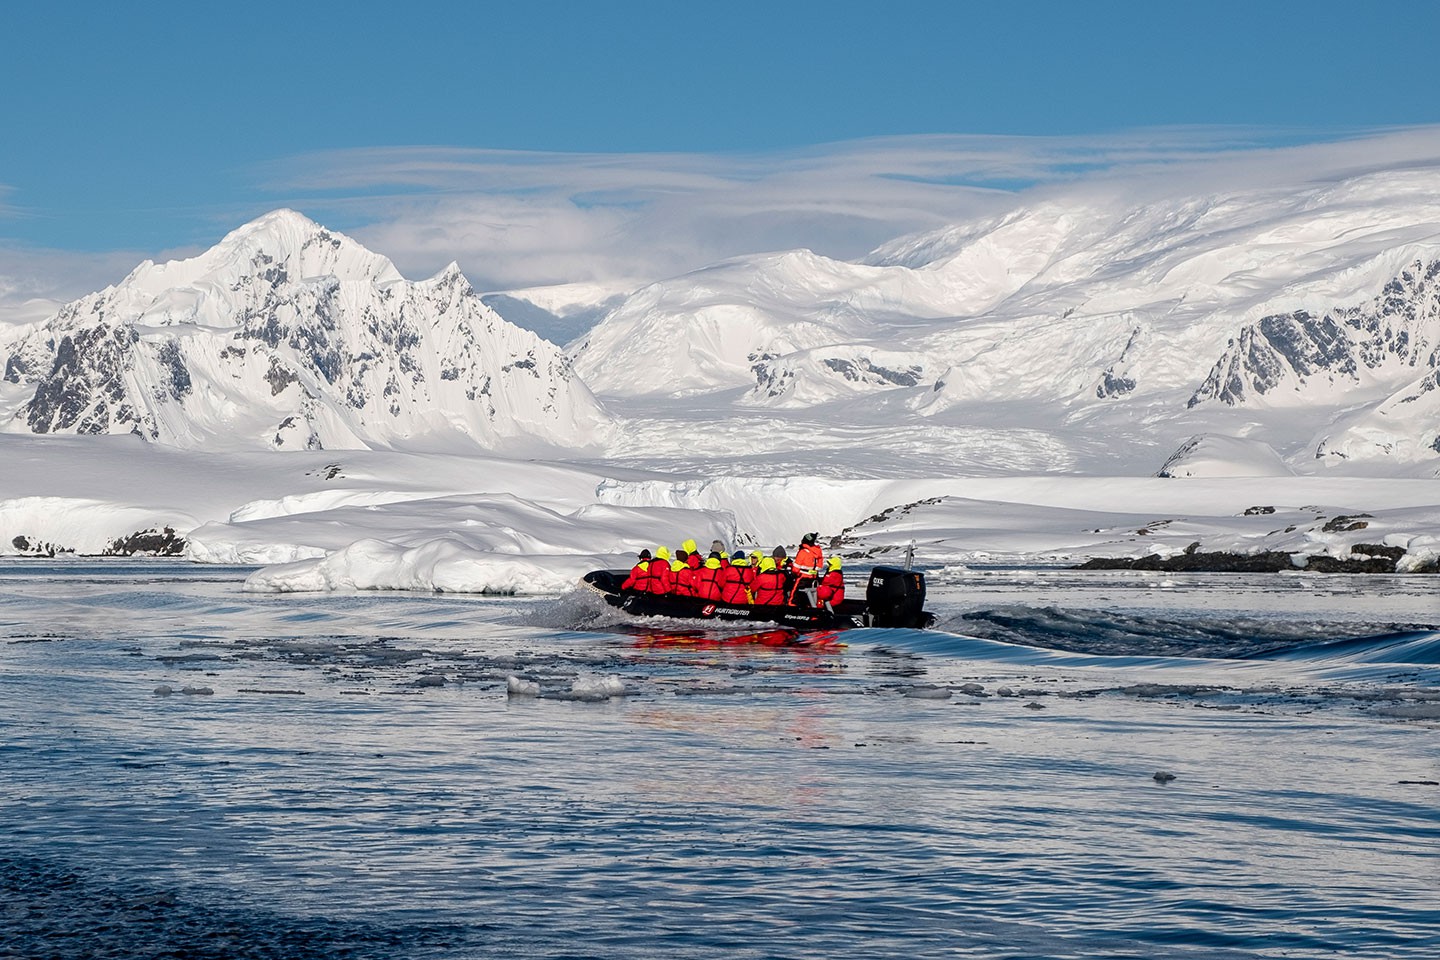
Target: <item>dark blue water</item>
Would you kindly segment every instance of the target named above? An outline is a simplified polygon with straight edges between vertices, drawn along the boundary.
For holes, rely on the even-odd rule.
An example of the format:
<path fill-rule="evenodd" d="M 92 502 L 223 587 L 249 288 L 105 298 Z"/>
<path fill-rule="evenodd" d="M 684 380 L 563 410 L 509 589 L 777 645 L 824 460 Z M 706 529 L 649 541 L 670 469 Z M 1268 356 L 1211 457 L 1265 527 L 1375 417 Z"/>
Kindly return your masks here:
<path fill-rule="evenodd" d="M 628 630 L 578 600 L 505 601 L 423 596 L 251 596 L 238 592 L 239 572 L 171 565 L 0 566 L 0 956 L 35 957 L 1285 957 L 1428 958 L 1440 952 L 1440 780 L 1433 633 L 1293 636 L 1273 610 L 1246 623 L 1187 610 L 1077 614 L 1078 606 L 1005 604 L 1006 639 L 930 632 L 855 631 L 846 646 L 769 646 L 726 635 Z M 628 695 L 600 700 L 575 694 L 602 677 L 618 681 Z M 942 595 L 934 600 L 947 625 L 982 610 Z M 508 696 L 510 676 L 539 683 L 541 697 Z"/>

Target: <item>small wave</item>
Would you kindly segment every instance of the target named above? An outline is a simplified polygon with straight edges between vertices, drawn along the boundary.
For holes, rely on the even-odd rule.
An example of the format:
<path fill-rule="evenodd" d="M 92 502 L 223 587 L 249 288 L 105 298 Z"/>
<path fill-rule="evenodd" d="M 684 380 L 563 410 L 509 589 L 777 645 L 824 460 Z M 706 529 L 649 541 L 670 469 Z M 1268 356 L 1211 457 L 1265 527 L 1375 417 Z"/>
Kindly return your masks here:
<path fill-rule="evenodd" d="M 1055 607 L 1009 606 L 968 612 L 941 621 L 940 628 L 980 638 L 1024 646 L 1111 657 L 1175 657 L 1191 659 L 1272 659 L 1290 650 L 1323 650 L 1334 644 L 1387 644 L 1393 636 L 1421 636 L 1413 624 L 1386 624 L 1364 625 L 1365 635 L 1356 637 L 1357 624 L 1310 620 L 1285 620 L 1252 616 L 1203 616 L 1169 617 L 1089 609 L 1063 609 Z M 1437 663 L 1433 649 L 1426 659 L 1382 662 Z"/>
<path fill-rule="evenodd" d="M 1440 631 L 1426 630 L 1411 630 L 1370 636 L 1350 637 L 1291 647 L 1281 650 L 1264 652 L 1254 655 L 1254 659 L 1350 663 L 1440 665 Z"/>

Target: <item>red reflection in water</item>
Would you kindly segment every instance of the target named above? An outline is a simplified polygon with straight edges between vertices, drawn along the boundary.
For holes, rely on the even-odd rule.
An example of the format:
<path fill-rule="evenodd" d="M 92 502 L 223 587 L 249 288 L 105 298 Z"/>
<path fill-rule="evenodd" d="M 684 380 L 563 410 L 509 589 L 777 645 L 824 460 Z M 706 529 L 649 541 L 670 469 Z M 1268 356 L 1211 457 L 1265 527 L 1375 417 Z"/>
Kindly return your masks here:
<path fill-rule="evenodd" d="M 837 631 L 802 632 L 782 628 L 746 634 L 722 634 L 703 631 L 674 631 L 662 632 L 648 631 L 637 636 L 632 645 L 641 648 L 675 648 L 708 649 L 726 647 L 758 645 L 772 647 L 829 648 L 837 649 L 846 646 Z"/>

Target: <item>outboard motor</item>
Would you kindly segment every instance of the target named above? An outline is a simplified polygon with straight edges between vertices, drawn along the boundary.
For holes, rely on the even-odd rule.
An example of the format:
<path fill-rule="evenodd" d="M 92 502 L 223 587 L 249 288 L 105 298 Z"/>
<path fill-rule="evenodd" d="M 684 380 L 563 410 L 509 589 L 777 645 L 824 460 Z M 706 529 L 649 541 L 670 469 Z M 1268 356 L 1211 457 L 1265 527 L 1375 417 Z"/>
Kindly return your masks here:
<path fill-rule="evenodd" d="M 876 627 L 924 628 L 933 622 L 933 617 L 923 611 L 926 590 L 923 572 L 882 566 L 872 569 L 866 593 L 867 624 Z"/>

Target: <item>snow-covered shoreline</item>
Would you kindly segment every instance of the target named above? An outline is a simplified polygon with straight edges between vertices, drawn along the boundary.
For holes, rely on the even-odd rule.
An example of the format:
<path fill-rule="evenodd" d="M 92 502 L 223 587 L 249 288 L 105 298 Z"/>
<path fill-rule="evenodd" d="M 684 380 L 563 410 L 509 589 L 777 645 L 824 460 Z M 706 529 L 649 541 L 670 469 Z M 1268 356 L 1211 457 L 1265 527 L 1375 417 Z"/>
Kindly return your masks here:
<path fill-rule="evenodd" d="M 0 557 L 63 552 L 98 554 L 137 531 L 172 529 L 185 543 L 184 557 L 202 563 L 267 565 L 250 579 L 250 589 L 279 591 L 377 589 L 460 592 L 553 593 L 566 589 L 589 568 L 626 566 L 641 547 L 717 539 L 739 546 L 793 545 L 807 529 L 841 539 L 839 552 L 860 562 L 894 556 L 912 540 L 927 564 L 1077 564 L 1093 557 L 1172 557 L 1197 549 L 1247 554 L 1274 552 L 1345 559 L 1358 544 L 1403 549 L 1402 572 L 1440 556 L 1440 488 L 1425 480 L 1329 477 L 1167 478 L 1041 476 L 845 479 L 823 476 L 672 476 L 600 463 L 521 461 L 501 458 L 370 451 L 228 454 L 176 450 L 128 438 L 0 436 L 0 461 L 24 467 L 0 473 Z"/>

